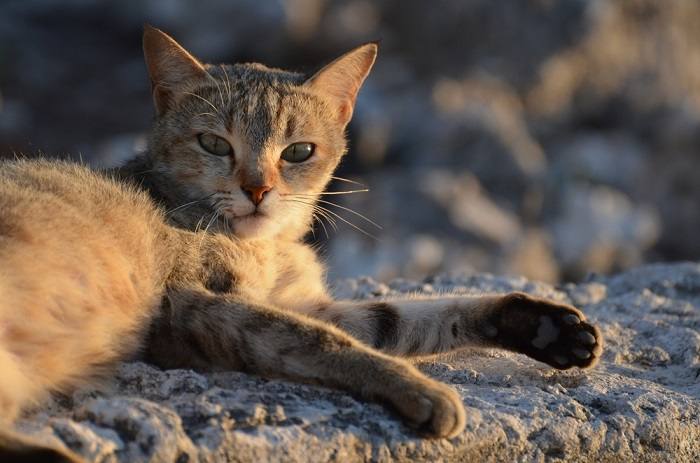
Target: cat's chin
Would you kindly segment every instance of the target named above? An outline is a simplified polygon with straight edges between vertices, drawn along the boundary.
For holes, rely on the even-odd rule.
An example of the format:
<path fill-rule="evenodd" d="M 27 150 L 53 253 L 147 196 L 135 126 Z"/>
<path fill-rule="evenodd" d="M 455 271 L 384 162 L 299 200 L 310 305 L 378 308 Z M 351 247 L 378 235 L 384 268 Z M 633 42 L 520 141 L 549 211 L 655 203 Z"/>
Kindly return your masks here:
<path fill-rule="evenodd" d="M 275 224 L 266 214 L 255 213 L 243 216 L 238 216 L 233 219 L 232 227 L 235 235 L 239 238 L 246 239 L 264 238 L 274 234 Z"/>

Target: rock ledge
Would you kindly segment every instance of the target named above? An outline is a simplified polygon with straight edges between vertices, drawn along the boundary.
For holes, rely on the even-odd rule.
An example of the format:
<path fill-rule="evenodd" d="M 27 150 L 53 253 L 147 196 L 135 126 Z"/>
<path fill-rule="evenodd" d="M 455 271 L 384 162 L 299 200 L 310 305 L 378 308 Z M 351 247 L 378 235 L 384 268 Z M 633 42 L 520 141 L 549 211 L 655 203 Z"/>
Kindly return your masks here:
<path fill-rule="evenodd" d="M 601 364 L 591 372 L 556 371 L 523 356 L 497 351 L 463 352 L 420 365 L 430 375 L 453 385 L 462 395 L 469 414 L 466 432 L 451 440 L 421 440 L 379 405 L 362 403 L 341 392 L 280 381 L 270 381 L 238 373 L 201 374 L 183 370 L 163 371 L 141 363 L 125 363 L 119 370 L 111 392 L 84 391 L 56 401 L 20 423 L 21 428 L 49 442 L 65 445 L 94 462 L 192 462 L 239 461 L 243 462 L 376 461 L 700 461 L 700 264 L 649 265 L 609 278 L 593 277 L 583 284 L 554 287 L 521 279 L 482 275 L 467 277 L 438 276 L 419 283 L 399 279 L 386 286 L 367 278 L 340 282 L 337 292 L 344 297 L 375 297 L 409 292 L 501 292 L 518 290 L 573 303 L 601 326 L 607 345 Z"/>

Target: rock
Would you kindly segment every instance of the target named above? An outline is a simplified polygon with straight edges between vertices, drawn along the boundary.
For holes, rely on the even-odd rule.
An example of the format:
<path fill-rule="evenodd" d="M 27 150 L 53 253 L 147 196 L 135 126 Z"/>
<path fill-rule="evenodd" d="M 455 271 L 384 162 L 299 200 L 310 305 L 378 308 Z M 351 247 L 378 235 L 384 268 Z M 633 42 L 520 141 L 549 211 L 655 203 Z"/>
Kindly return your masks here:
<path fill-rule="evenodd" d="M 83 391 L 68 400 L 56 401 L 23 421 L 21 427 L 48 442 L 61 442 L 94 462 L 277 461 L 291 462 L 324 461 L 663 461 L 692 462 L 700 456 L 700 263 L 644 266 L 613 277 L 591 276 L 587 282 L 554 287 L 520 278 L 499 277 L 486 274 L 463 277 L 440 275 L 421 282 L 398 280 L 385 285 L 368 278 L 344 281 L 337 287 L 345 296 L 368 297 L 414 292 L 486 293 L 517 290 L 579 304 L 588 317 L 600 326 L 608 344 L 601 363 L 592 371 L 556 371 L 523 356 L 495 350 L 461 352 L 423 363 L 419 366 L 430 375 L 452 385 L 461 394 L 468 411 L 467 430 L 452 440 L 423 440 L 380 405 L 361 402 L 340 391 L 261 378 L 235 372 L 204 374 L 183 370 L 163 371 L 142 363 L 126 363 L 119 368 L 112 391 Z"/>
<path fill-rule="evenodd" d="M 550 224 L 551 233 L 554 238 L 554 247 L 559 261 L 569 277 L 578 278 L 587 271 L 609 272 L 617 268 L 625 268 L 640 264 L 643 260 L 644 253 L 655 243 L 660 233 L 661 225 L 656 211 L 642 204 L 633 204 L 626 195 L 614 189 L 602 186 L 593 187 L 575 183 L 564 188 L 560 199 L 560 213 Z"/>

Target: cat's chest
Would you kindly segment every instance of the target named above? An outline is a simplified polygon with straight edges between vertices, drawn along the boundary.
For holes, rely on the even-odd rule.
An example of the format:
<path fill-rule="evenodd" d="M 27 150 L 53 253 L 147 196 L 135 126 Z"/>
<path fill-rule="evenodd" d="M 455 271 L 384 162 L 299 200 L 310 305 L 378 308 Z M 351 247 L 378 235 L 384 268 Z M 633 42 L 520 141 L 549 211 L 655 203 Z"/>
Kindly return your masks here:
<path fill-rule="evenodd" d="M 209 290 L 218 294 L 228 294 L 240 296 L 246 299 L 254 299 L 262 302 L 268 299 L 276 284 L 280 272 L 275 250 L 263 243 L 237 243 L 226 240 L 215 243 L 201 257 L 201 269 L 199 278 L 204 286 Z"/>
<path fill-rule="evenodd" d="M 216 243 L 215 247 L 206 252 L 202 257 L 200 278 L 205 287 L 212 292 L 228 294 L 240 297 L 246 300 L 296 310 L 300 306 L 306 305 L 311 299 L 315 300 L 326 294 L 322 268 L 312 250 L 300 243 L 287 243 L 283 246 L 274 242 L 235 242 L 227 240 Z"/>

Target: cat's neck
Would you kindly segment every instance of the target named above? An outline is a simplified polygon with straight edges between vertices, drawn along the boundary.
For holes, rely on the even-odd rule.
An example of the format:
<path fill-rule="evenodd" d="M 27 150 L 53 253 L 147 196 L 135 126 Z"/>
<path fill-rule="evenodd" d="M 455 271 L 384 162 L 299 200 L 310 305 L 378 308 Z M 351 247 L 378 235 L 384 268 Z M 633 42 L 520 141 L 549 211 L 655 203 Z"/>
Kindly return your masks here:
<path fill-rule="evenodd" d="M 213 212 L 206 201 L 194 202 L 184 193 L 179 185 L 166 176 L 156 170 L 148 154 L 144 153 L 130 160 L 125 164 L 113 171 L 119 178 L 132 183 L 136 186 L 147 191 L 152 198 L 163 210 L 169 223 L 177 227 L 192 231 L 205 227 Z"/>

